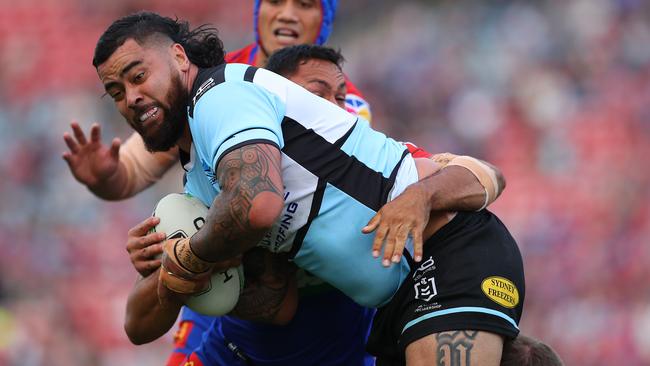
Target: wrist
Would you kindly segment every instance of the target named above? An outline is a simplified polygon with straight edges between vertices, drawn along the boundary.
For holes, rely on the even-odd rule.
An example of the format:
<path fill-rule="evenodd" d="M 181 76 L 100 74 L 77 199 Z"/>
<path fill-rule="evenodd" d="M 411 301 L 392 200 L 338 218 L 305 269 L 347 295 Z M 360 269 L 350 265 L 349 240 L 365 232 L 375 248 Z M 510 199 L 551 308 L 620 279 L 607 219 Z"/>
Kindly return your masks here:
<path fill-rule="evenodd" d="M 459 156 L 449 161 L 448 167 L 455 166 L 460 166 L 470 171 L 478 181 L 484 190 L 484 203 L 478 211 L 482 210 L 495 200 L 500 190 L 498 180 L 494 170 L 479 160 L 468 156 Z"/>
<path fill-rule="evenodd" d="M 99 197 L 108 200 L 118 200 L 126 197 L 125 193 L 127 184 L 127 174 L 125 166 L 121 163 L 118 163 L 117 169 L 111 175 L 101 178 L 96 178 L 94 182 L 85 182 L 86 187 L 94 194 Z"/>
<path fill-rule="evenodd" d="M 166 241 L 163 247 L 163 255 L 159 281 L 171 291 L 182 294 L 196 294 L 204 291 L 208 288 L 212 271 L 213 263 L 205 261 L 195 255 L 192 251 L 189 244 L 190 242 L 189 238 L 174 241 L 170 240 Z"/>
<path fill-rule="evenodd" d="M 189 238 L 179 239 L 174 244 L 174 253 L 179 263 L 183 268 L 192 273 L 202 273 L 211 270 L 214 265 L 213 262 L 206 261 L 196 255 L 192 249 L 191 245 L 191 237 Z"/>
<path fill-rule="evenodd" d="M 433 203 L 438 201 L 438 197 L 436 186 L 431 184 L 427 183 L 427 181 L 430 177 L 423 180 L 419 181 L 411 185 L 407 188 L 403 194 L 407 194 L 413 196 L 412 202 L 423 203 L 430 212 L 433 208 Z"/>

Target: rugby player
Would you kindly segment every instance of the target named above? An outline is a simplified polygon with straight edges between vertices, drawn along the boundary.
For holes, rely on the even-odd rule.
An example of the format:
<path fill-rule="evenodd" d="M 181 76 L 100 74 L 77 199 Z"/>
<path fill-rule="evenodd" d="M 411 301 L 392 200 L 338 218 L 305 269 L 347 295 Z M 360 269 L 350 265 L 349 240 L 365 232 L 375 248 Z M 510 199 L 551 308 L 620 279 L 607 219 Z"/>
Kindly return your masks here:
<path fill-rule="evenodd" d="M 293 288 L 289 288 L 290 280 L 294 273 L 285 258 L 277 255 L 266 255 L 261 266 L 257 264 L 256 282 L 251 286 L 251 276 L 246 274 L 246 290 L 242 295 L 232 316 L 218 318 L 209 335 L 190 340 L 192 344 L 197 344 L 203 339 L 201 346 L 191 357 L 195 365 L 243 365 L 248 361 L 258 364 L 290 364 L 294 365 L 325 364 L 374 364 L 374 359 L 364 352 L 366 337 L 374 312 L 353 302 L 349 298 L 317 278 L 303 273 L 298 285 L 301 296 L 297 312 L 290 324 L 284 324 L 287 320 L 276 315 L 285 311 L 280 306 Z M 275 54 L 267 68 L 288 77 L 315 94 L 343 108 L 346 92 L 346 85 L 339 66 L 343 56 L 331 49 L 304 45 L 288 48 Z M 173 301 L 159 313 L 151 309 L 157 309 L 157 298 L 146 298 L 147 291 L 155 291 L 157 276 L 146 276 L 138 280 L 128 301 L 125 328 L 130 338 L 136 343 L 145 343 L 157 338 L 170 328 L 177 316 L 181 305 L 181 301 Z M 147 230 L 147 219 L 134 227 L 132 231 L 144 234 Z M 213 318 L 196 314 L 185 308 L 184 313 L 193 313 L 192 317 L 204 323 Z M 264 255 L 258 252 L 251 255 L 247 253 L 248 259 Z M 184 322 L 181 331 L 186 329 L 188 322 Z M 249 320 L 241 320 L 242 315 Z"/>
<path fill-rule="evenodd" d="M 175 147 L 166 152 L 147 153 L 140 136 L 136 132 L 121 146 L 120 139 L 113 139 L 109 148 L 102 145 L 99 124 L 92 125 L 89 142 L 77 123 L 72 123 L 73 138 L 69 133 L 63 136 L 71 151 L 63 156 L 76 179 L 89 188 L 91 192 L 104 199 L 113 200 L 128 198 L 147 188 L 161 178 L 178 160 L 178 153 Z M 255 41 L 243 48 L 226 54 L 226 61 L 246 63 L 262 67 L 270 54 L 283 46 L 307 43 L 324 44 L 331 33 L 337 6 L 337 0 L 254 0 L 254 29 Z M 290 331 L 286 329 L 264 328 L 264 338 L 258 332 L 258 328 L 245 322 L 231 322 L 224 328 L 229 330 L 231 341 L 251 345 L 263 340 L 268 345 L 290 334 L 296 338 L 295 342 L 303 342 L 306 353 L 327 357 L 320 349 L 322 344 L 339 344 L 341 349 L 349 349 L 349 344 L 361 344 L 360 336 L 364 341 L 374 310 L 361 308 L 339 293 L 329 290 L 323 291 L 323 282 L 299 270 L 298 281 L 310 288 L 307 293 L 320 292 L 313 302 L 302 301 L 299 305 L 300 314 L 305 314 L 305 327 L 322 319 L 322 308 L 328 307 L 333 314 L 339 314 L 340 319 L 326 319 L 331 331 L 318 334 L 304 332 L 297 326 Z M 132 262 L 141 275 L 146 276 L 161 265 L 157 258 L 161 252 L 161 246 L 156 244 L 161 238 L 162 233 L 148 234 L 157 222 L 155 218 L 150 218 L 130 231 L 127 246 Z M 177 365 L 201 340 L 203 332 L 212 320 L 185 308 L 182 314 L 178 329 L 174 337 L 175 348 L 167 365 Z M 346 109 L 367 119 L 371 120 L 370 107 L 353 83 L 346 78 Z M 411 147 L 416 155 L 425 156 L 427 152 Z M 272 354 L 285 356 L 274 347 Z M 367 357 L 367 363 L 372 362 L 372 358 Z M 357 364 L 347 359 L 347 364 Z"/>
<path fill-rule="evenodd" d="M 409 255 L 398 259 L 397 265 L 387 268 L 362 253 L 370 249 L 373 239 L 360 234 L 357 227 L 372 217 L 380 237 L 387 233 L 387 243 L 404 241 L 406 234 L 414 234 L 415 244 L 407 253 L 418 252 L 418 232 L 411 227 L 406 232 L 382 226 L 382 212 L 390 207 L 400 207 L 400 198 L 380 207 L 400 193 L 420 196 L 426 181 L 448 182 L 450 176 L 466 168 L 476 175 L 485 190 L 477 195 L 484 204 L 496 198 L 494 185 L 482 164 L 471 158 L 450 156 L 445 169 L 418 184 L 418 167 L 404 146 L 370 129 L 365 121 L 345 113 L 271 72 L 239 64 L 223 65 L 223 55 L 212 48 L 198 48 L 178 35 L 173 21 L 147 12 L 119 19 L 100 37 L 93 62 L 108 93 L 114 98 L 117 108 L 152 150 L 166 150 L 175 144 L 193 157 L 187 175 L 188 190 L 211 206 L 206 224 L 192 239 L 165 242 L 160 283 L 177 293 L 191 293 L 202 286 L 217 261 L 232 258 L 261 242 L 270 250 L 289 253 L 297 265 L 328 281 L 362 305 L 383 306 L 373 328 L 379 334 L 374 349 L 384 362 L 399 362 L 400 357 L 410 364 L 427 364 L 436 360 L 436 345 L 450 336 L 443 328 L 460 329 L 477 342 L 464 355 L 483 364 L 498 364 L 504 337 L 516 336 L 523 298 L 523 271 L 517 245 L 499 220 L 485 209 L 477 213 L 459 213 L 425 245 L 425 261 L 416 267 Z M 484 294 L 471 287 L 458 294 L 458 284 L 468 280 L 466 276 L 454 276 L 434 258 L 434 252 L 449 252 L 446 259 L 464 258 L 453 263 L 468 266 L 456 272 L 476 274 Z M 448 274 L 439 281 L 451 281 L 456 289 L 444 297 L 450 303 L 428 302 L 441 292 L 433 277 L 435 269 Z M 439 207 L 440 202 L 424 200 L 419 217 L 427 217 L 432 207 L 458 211 L 462 205 Z M 276 220 L 289 208 L 294 220 L 288 223 Z M 203 37 L 214 45 L 216 36 Z M 442 226 L 434 219 L 434 231 Z"/>

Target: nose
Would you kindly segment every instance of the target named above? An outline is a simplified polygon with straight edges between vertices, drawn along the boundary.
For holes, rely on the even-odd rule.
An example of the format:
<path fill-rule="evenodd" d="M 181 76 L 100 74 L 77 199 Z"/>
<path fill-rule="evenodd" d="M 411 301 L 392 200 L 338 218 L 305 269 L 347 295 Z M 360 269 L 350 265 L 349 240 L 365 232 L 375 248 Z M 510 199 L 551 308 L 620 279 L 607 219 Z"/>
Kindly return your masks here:
<path fill-rule="evenodd" d="M 127 105 L 129 108 L 133 109 L 135 108 L 142 103 L 144 99 L 138 88 L 133 86 L 125 88 L 125 94 Z"/>
<path fill-rule="evenodd" d="M 285 2 L 278 14 L 278 20 L 286 22 L 298 22 L 299 18 L 298 17 L 295 1 L 290 0 Z"/>

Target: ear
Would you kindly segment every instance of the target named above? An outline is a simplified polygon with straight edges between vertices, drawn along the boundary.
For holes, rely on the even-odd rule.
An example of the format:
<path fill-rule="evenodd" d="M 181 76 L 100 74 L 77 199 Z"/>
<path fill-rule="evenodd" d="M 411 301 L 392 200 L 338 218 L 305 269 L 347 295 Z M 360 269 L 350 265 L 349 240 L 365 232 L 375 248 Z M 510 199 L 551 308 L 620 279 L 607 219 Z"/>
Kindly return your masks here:
<path fill-rule="evenodd" d="M 174 60 L 181 71 L 185 71 L 189 70 L 190 66 L 190 62 L 188 57 L 182 45 L 178 44 L 179 43 L 174 43 L 171 47 L 170 51 Z"/>

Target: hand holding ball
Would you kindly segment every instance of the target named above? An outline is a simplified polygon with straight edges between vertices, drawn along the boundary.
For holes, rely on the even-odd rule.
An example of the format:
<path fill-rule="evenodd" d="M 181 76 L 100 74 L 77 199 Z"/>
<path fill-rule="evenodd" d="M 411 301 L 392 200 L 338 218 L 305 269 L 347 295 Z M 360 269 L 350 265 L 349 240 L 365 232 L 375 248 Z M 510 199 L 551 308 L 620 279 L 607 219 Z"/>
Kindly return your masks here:
<path fill-rule="evenodd" d="M 160 218 L 160 222 L 153 230 L 167 233 L 167 239 L 179 239 L 191 237 L 195 233 L 204 225 L 208 209 L 199 199 L 187 194 L 172 193 L 164 197 L 159 201 L 154 209 L 153 216 Z M 231 311 L 237 303 L 240 293 L 243 288 L 243 269 L 241 265 L 222 271 L 214 272 L 210 279 L 210 283 L 206 291 L 200 294 L 188 297 L 186 304 L 189 308 L 202 314 L 214 316 L 223 315 Z"/>

